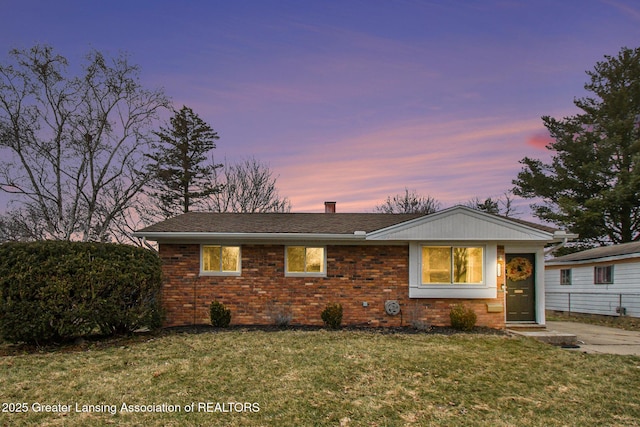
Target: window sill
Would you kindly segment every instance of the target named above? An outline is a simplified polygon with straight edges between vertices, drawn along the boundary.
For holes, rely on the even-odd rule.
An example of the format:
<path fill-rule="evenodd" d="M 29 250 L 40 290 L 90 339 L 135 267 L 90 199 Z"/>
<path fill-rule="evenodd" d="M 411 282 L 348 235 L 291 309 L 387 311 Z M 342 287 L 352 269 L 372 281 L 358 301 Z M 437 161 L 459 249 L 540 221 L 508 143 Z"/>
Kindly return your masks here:
<path fill-rule="evenodd" d="M 486 285 L 413 285 L 409 287 L 409 298 L 444 298 L 467 299 L 474 299 L 497 298 L 497 289 L 495 288 L 486 287 Z"/>
<path fill-rule="evenodd" d="M 285 272 L 285 277 L 300 277 L 304 278 L 315 277 L 322 278 L 327 277 L 325 273 L 295 273 Z"/>
<path fill-rule="evenodd" d="M 201 271 L 199 275 L 202 276 L 207 276 L 226 277 L 237 277 L 241 276 L 241 272 L 219 272 Z"/>

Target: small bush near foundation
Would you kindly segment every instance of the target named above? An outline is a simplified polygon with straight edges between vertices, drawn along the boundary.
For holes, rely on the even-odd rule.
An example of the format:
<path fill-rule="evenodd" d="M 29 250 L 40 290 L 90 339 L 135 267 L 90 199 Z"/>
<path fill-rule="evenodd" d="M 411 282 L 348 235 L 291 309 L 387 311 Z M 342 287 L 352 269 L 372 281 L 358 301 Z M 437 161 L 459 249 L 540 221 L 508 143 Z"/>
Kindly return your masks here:
<path fill-rule="evenodd" d="M 466 331 L 469 331 L 473 329 L 475 325 L 477 320 L 477 316 L 471 308 L 467 308 L 460 304 L 452 306 L 450 313 L 451 326 L 455 329 Z"/>
<path fill-rule="evenodd" d="M 272 320 L 276 326 L 281 327 L 287 327 L 290 323 L 293 317 L 289 304 L 281 305 L 276 302 L 272 302 L 267 305 L 267 311 L 268 315 Z"/>
<path fill-rule="evenodd" d="M 332 329 L 339 329 L 341 325 L 343 314 L 343 309 L 341 304 L 337 303 L 329 303 L 326 307 L 321 314 L 321 317 L 326 326 Z"/>
<path fill-rule="evenodd" d="M 230 323 L 231 319 L 231 313 L 230 309 L 228 309 L 221 303 L 217 301 L 212 301 L 210 308 L 210 312 L 211 322 L 214 327 L 228 327 Z"/>
<path fill-rule="evenodd" d="M 427 320 L 423 320 L 424 314 L 424 307 L 418 306 L 414 306 L 408 310 L 409 318 L 409 322 L 411 327 L 419 331 L 427 331 L 431 329 L 431 325 Z"/>

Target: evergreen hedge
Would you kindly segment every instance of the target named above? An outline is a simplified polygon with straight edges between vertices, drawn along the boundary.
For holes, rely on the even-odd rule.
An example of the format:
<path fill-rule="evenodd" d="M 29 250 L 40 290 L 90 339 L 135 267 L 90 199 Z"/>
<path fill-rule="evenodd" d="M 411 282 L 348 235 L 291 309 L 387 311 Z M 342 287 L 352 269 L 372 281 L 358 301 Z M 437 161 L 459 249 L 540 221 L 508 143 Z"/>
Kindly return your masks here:
<path fill-rule="evenodd" d="M 231 317 L 231 313 L 230 309 L 226 308 L 224 304 L 217 301 L 213 301 L 210 306 L 210 316 L 211 322 L 214 327 L 221 327 L 225 328 L 230 325 Z"/>
<path fill-rule="evenodd" d="M 117 244 L 53 241 L 43 241 L 30 243 L 8 242 L 0 245 L 0 335 L 8 341 L 38 343 L 59 341 L 96 333 L 107 335 L 131 332 L 142 327 L 157 328 L 162 323 L 160 305 L 161 271 L 160 260 L 156 253 L 145 249 Z"/>
<path fill-rule="evenodd" d="M 341 325 L 343 316 L 343 306 L 339 303 L 329 303 L 321 313 L 321 317 L 325 325 L 332 329 L 339 329 Z"/>

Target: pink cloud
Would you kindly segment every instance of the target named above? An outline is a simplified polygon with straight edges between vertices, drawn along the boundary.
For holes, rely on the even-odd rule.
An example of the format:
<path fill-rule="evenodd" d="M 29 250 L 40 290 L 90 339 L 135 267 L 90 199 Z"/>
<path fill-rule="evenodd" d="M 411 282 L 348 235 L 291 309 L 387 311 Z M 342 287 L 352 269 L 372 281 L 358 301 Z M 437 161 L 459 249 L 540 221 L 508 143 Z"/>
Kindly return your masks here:
<path fill-rule="evenodd" d="M 278 186 L 282 194 L 291 198 L 294 211 L 322 211 L 324 200 L 336 200 L 339 212 L 363 212 L 370 211 L 389 196 L 402 192 L 405 187 L 441 201 L 444 207 L 466 202 L 474 197 L 497 197 L 507 191 L 520 168 L 518 161 L 527 155 L 526 149 L 509 142 L 523 139 L 540 129 L 539 120 L 507 121 L 497 117 L 480 119 L 462 119 L 426 122 L 422 120 L 398 123 L 355 136 L 346 136 L 321 145 L 310 145 L 286 159 L 274 157 L 269 160 L 279 176 Z"/>
<path fill-rule="evenodd" d="M 526 143 L 530 146 L 534 147 L 538 149 L 546 149 L 546 146 L 555 141 L 552 139 L 548 132 L 544 131 L 540 131 L 533 134 L 528 137 Z"/>

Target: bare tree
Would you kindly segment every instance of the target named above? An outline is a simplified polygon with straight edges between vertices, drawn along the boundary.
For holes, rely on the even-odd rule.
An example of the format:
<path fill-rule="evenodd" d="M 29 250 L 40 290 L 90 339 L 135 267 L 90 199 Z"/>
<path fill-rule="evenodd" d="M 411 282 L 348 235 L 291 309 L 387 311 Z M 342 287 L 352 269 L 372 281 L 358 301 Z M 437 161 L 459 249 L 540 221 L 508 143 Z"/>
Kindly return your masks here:
<path fill-rule="evenodd" d="M 439 210 L 441 205 L 439 201 L 429 196 L 425 197 L 418 195 L 415 190 L 410 191 L 406 187 L 404 194 L 398 194 L 392 197 L 388 196 L 386 201 L 383 204 L 375 206 L 374 211 L 382 213 L 419 213 L 428 214 L 433 213 Z"/>
<path fill-rule="evenodd" d="M 288 198 L 279 196 L 276 185 L 277 178 L 273 174 L 269 166 L 253 158 L 248 158 L 234 165 L 225 165 L 220 171 L 214 170 L 214 182 L 221 190 L 212 195 L 208 202 L 208 209 L 217 212 L 241 212 L 246 213 L 269 212 L 290 212 L 291 204 Z"/>
<path fill-rule="evenodd" d="M 483 200 L 477 197 L 475 197 L 463 205 L 489 213 L 506 217 L 516 217 L 519 213 L 513 203 L 513 194 L 509 191 L 504 193 L 501 197 L 495 199 L 490 197 Z"/>
<path fill-rule="evenodd" d="M 68 75 L 68 61 L 48 46 L 36 46 L 28 50 L 14 50 L 10 52 L 12 64 L 0 65 L 0 153 L 3 160 L 0 164 L 0 189 L 14 196 L 13 209 L 3 218 L 6 229 L 17 231 L 23 239 L 96 240 L 110 240 L 115 231 L 114 222 L 128 209 L 148 178 L 142 171 L 143 153 L 151 141 L 151 128 L 160 109 L 169 105 L 162 91 L 146 91 L 138 81 L 138 67 L 129 63 L 125 54 L 110 60 L 95 50 L 87 54 L 81 76 Z"/>

